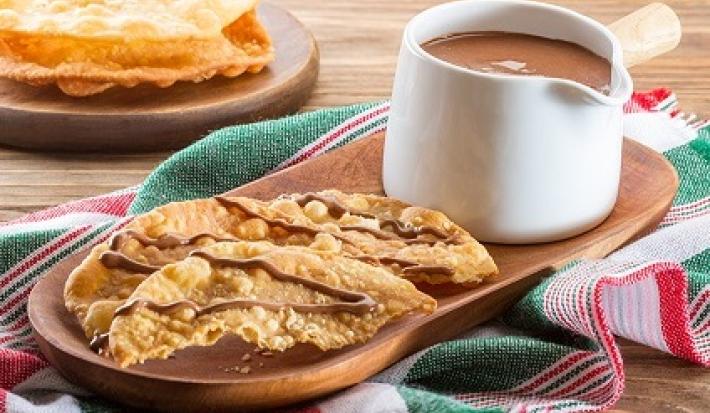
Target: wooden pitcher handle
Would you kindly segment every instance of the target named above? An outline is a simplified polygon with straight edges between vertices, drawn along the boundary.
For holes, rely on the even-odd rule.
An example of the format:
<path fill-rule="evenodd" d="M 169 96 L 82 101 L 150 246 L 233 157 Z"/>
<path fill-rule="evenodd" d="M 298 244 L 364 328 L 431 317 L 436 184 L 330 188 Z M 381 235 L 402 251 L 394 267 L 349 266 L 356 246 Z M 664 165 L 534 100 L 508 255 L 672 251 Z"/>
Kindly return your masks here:
<path fill-rule="evenodd" d="M 647 61 L 671 50 L 677 46 L 681 37 L 681 25 L 678 17 L 670 7 L 662 3 L 652 3 L 614 22 L 607 27 L 616 35 L 620 42 L 624 53 L 624 66 L 630 67 Z"/>

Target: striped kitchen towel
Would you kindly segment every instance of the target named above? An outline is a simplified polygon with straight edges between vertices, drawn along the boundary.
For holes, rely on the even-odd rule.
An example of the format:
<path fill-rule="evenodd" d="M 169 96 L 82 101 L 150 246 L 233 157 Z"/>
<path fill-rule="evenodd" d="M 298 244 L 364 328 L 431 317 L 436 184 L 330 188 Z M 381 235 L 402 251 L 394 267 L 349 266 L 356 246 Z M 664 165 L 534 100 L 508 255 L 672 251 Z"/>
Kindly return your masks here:
<path fill-rule="evenodd" d="M 663 152 L 680 173 L 680 190 L 670 212 L 655 232 L 602 260 L 575 262 L 544 281 L 495 323 L 480 327 L 456 339 L 433 346 L 405 359 L 364 383 L 295 410 L 344 412 L 515 411 L 583 411 L 607 409 L 619 399 L 624 387 L 623 361 L 613 335 L 622 336 L 705 366 L 710 366 L 710 125 L 678 110 L 674 96 L 668 90 L 660 89 L 634 95 L 625 107 L 625 134 Z M 322 110 L 277 120 L 221 129 L 165 161 L 138 187 L 58 206 L 0 225 L 0 412 L 121 411 L 125 409 L 66 382 L 43 358 L 32 338 L 26 311 L 27 298 L 34 283 L 63 258 L 103 241 L 137 214 L 171 201 L 211 196 L 386 128 L 389 106 L 386 102 Z"/>

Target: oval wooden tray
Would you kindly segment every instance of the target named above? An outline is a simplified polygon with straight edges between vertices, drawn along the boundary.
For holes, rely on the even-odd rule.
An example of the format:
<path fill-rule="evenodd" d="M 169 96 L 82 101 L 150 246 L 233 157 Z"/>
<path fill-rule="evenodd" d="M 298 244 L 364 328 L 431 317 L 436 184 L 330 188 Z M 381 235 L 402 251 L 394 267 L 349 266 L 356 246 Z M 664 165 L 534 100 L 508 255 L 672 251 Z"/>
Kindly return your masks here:
<path fill-rule="evenodd" d="M 0 144 L 49 151 L 70 151 L 131 152 L 172 149 L 182 147 L 199 138 L 209 131 L 228 125 L 252 122 L 296 112 L 309 97 L 318 75 L 319 53 L 313 36 L 296 18 L 280 7 L 264 2 L 258 9 L 258 16 L 272 37 L 276 52 L 276 59 L 259 74 L 245 74 L 233 79 L 218 77 L 199 83 L 179 82 L 165 89 L 144 85 L 129 89 L 116 87 L 100 94 L 84 98 L 66 96 L 54 86 L 35 87 L 8 80 L 0 80 Z"/>
<path fill-rule="evenodd" d="M 244 353 L 251 353 L 254 347 L 234 337 L 225 337 L 212 347 L 190 348 L 177 352 L 174 358 L 123 369 L 91 351 L 77 321 L 64 307 L 62 295 L 64 283 L 69 273 L 85 256 L 86 252 L 68 258 L 44 277 L 32 291 L 29 300 L 29 315 L 41 350 L 55 367 L 71 381 L 113 400 L 133 406 L 170 411 L 225 411 L 230 409 L 276 407 L 324 395 L 362 381 L 405 356 L 434 343 L 451 338 L 501 313 L 538 282 L 541 276 L 577 257 L 603 257 L 621 245 L 655 227 L 667 211 L 677 190 L 678 179 L 674 169 L 661 155 L 633 141 L 626 140 L 621 188 L 617 205 L 609 218 L 598 227 L 580 236 L 559 242 L 534 245 L 486 245 L 500 269 L 501 275 L 472 290 L 444 287 L 426 289 L 438 299 L 439 307 L 432 316 L 410 316 L 387 325 L 366 344 L 349 347 L 336 351 L 322 352 L 311 346 L 301 345 L 270 358 L 255 356 L 251 363 L 252 373 L 242 374 L 225 370 L 238 365 L 247 365 L 240 360 Z M 233 195 L 246 195 L 268 199 L 285 192 L 317 190 L 331 188 L 354 192 L 382 193 L 380 175 L 383 137 L 380 133 L 332 152 L 229 192 Z"/>

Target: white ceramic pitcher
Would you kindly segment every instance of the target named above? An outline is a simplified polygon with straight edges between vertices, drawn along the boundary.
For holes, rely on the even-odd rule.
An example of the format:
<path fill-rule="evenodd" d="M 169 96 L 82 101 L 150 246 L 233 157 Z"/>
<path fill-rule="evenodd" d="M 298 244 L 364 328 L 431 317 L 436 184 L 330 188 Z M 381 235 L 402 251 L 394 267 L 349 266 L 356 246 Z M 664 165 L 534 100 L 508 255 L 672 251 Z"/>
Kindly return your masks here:
<path fill-rule="evenodd" d="M 433 7 L 414 17 L 405 28 L 396 74 L 384 154 L 383 178 L 385 191 L 390 196 L 416 204 L 442 210 L 480 240 L 507 243 L 545 242 L 573 236 L 598 225 L 609 215 L 615 203 L 619 187 L 622 147 L 622 107 L 633 91 L 632 81 L 625 67 L 672 49 L 679 40 L 680 26 L 673 12 L 663 5 L 652 5 L 617 22 L 613 28 L 631 48 L 625 65 L 622 44 L 611 30 L 594 20 L 564 8 L 537 2 L 516 0 L 464 0 Z M 609 60 L 612 68 L 611 91 L 607 96 L 585 85 L 564 79 L 481 73 L 463 68 L 434 57 L 420 47 L 421 43 L 444 35 L 472 31 L 499 31 L 524 33 L 576 43 Z"/>

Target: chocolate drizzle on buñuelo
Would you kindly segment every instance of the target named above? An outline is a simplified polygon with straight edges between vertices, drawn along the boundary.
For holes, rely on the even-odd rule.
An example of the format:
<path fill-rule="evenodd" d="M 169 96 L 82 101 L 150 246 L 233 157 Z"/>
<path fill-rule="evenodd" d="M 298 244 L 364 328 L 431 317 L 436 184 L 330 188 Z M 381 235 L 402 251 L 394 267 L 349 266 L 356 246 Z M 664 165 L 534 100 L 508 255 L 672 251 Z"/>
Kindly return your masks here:
<path fill-rule="evenodd" d="M 335 218 L 339 219 L 347 213 L 361 216 L 368 218 L 375 218 L 375 216 L 368 213 L 358 212 L 353 211 L 348 208 L 337 200 L 329 197 L 327 198 L 317 193 L 309 192 L 291 199 L 300 206 L 303 207 L 313 200 L 318 201 L 324 204 L 328 210 L 328 213 Z"/>
<path fill-rule="evenodd" d="M 425 265 L 414 261 L 398 258 L 382 256 L 382 257 L 365 255 L 347 257 L 368 263 L 379 265 L 398 265 L 402 270 L 405 275 L 423 274 L 439 274 L 451 276 L 455 273 L 453 269 L 445 266 L 437 265 Z"/>
<path fill-rule="evenodd" d="M 265 222 L 270 226 L 282 228 L 287 231 L 290 231 L 296 233 L 304 233 L 311 236 L 315 236 L 321 233 L 325 233 L 324 231 L 303 225 L 290 223 L 282 219 L 276 219 L 268 217 L 252 210 L 238 200 L 234 199 L 230 199 L 220 196 L 214 197 L 219 203 L 225 207 L 236 207 L 245 214 L 248 218 L 257 218 Z M 330 233 L 333 237 L 345 243 L 352 244 L 350 240 L 339 235 Z"/>
<path fill-rule="evenodd" d="M 352 210 L 338 201 L 337 199 L 324 197 L 320 194 L 309 192 L 292 199 L 300 206 L 303 207 L 309 202 L 315 200 L 319 201 L 326 206 L 330 215 L 337 219 L 339 219 L 347 213 L 351 215 L 359 216 L 370 219 L 378 219 L 375 215 L 359 211 Z M 380 223 L 380 228 L 391 227 L 394 233 L 399 236 L 406 239 L 413 239 L 423 234 L 429 234 L 442 239 L 447 239 L 449 235 L 437 228 L 428 226 L 416 227 L 396 219 L 378 220 Z M 370 230 L 371 228 L 356 226 L 349 226 L 350 230 L 359 230 L 363 228 Z M 383 236 L 374 232 L 366 231 L 376 236 Z"/>
<path fill-rule="evenodd" d="M 237 298 L 218 300 L 211 304 L 201 306 L 192 300 L 184 299 L 162 304 L 156 303 L 149 299 L 137 298 L 126 303 L 115 310 L 114 316 L 129 316 L 144 308 L 159 314 L 170 314 L 187 309 L 192 309 L 194 318 L 209 314 L 235 309 L 246 309 L 254 307 L 261 307 L 267 310 L 278 311 L 288 308 L 305 313 L 328 313 L 347 312 L 360 315 L 376 310 L 377 304 L 368 294 L 339 288 L 308 278 L 284 272 L 272 263 L 264 259 L 258 258 L 236 259 L 217 257 L 200 250 L 195 250 L 188 255 L 203 259 L 209 262 L 211 266 L 244 269 L 262 269 L 279 281 L 296 283 L 317 292 L 336 298 L 341 301 L 323 304 L 317 303 L 282 303 L 242 298 Z M 92 350 L 99 353 L 104 349 L 108 342 L 108 335 L 102 334 L 93 337 L 90 344 Z"/>
<path fill-rule="evenodd" d="M 239 239 L 222 237 L 209 233 L 202 233 L 188 237 L 178 234 L 170 233 L 162 235 L 157 238 L 151 238 L 146 235 L 131 229 L 127 229 L 114 234 L 109 241 L 109 250 L 102 253 L 99 259 L 106 268 L 113 268 L 124 269 L 131 272 L 143 274 L 150 274 L 160 269 L 161 265 L 153 265 L 136 261 L 119 251 L 128 239 L 134 239 L 144 246 L 153 246 L 159 249 L 170 248 L 180 246 L 195 245 L 199 239 L 206 238 L 210 238 L 217 242 L 235 242 Z"/>
<path fill-rule="evenodd" d="M 391 227 L 393 231 L 392 233 L 383 230 L 360 225 L 348 225 L 340 226 L 341 231 L 356 231 L 370 234 L 381 240 L 395 240 L 410 244 L 428 244 L 432 245 L 440 242 L 448 244 L 457 243 L 456 238 L 449 235 L 437 228 L 428 226 L 417 227 L 396 219 L 379 220 L 380 228 Z M 316 200 L 322 202 L 328 209 L 329 214 L 338 220 L 347 213 L 352 215 L 370 219 L 378 219 L 373 214 L 352 210 L 335 199 L 325 197 L 316 193 L 307 193 L 291 199 L 302 207 L 311 201 Z M 282 220 L 269 218 L 248 208 L 241 202 L 235 199 L 218 196 L 216 200 L 226 207 L 236 207 L 248 216 L 258 218 L 270 225 L 282 227 L 287 230 L 293 230 L 314 235 L 325 231 L 301 225 L 288 223 Z M 437 240 L 426 240 L 417 238 L 424 234 L 433 235 Z M 337 234 L 326 232 L 341 240 L 352 243 Z"/>
<path fill-rule="evenodd" d="M 109 242 L 109 248 L 113 251 L 118 251 L 125 242 L 129 239 L 134 239 L 144 246 L 154 246 L 159 249 L 170 248 L 178 246 L 194 245 L 200 238 L 210 238 L 217 242 L 239 241 L 237 239 L 222 237 L 209 233 L 202 233 L 189 237 L 184 236 L 179 234 L 171 233 L 164 234 L 157 238 L 151 238 L 146 235 L 131 229 L 116 232 L 111 238 Z"/>
<path fill-rule="evenodd" d="M 249 208 L 240 201 L 236 199 L 231 199 L 220 196 L 214 197 L 223 207 L 236 207 L 245 214 L 248 218 L 257 218 L 266 222 L 268 225 L 283 228 L 284 230 L 296 233 L 305 233 L 312 236 L 318 235 L 321 231 L 307 226 L 290 223 L 282 219 L 275 219 L 264 216 L 264 215 L 254 211 Z"/>
<path fill-rule="evenodd" d="M 139 298 L 131 301 L 118 308 L 115 312 L 114 316 L 123 316 L 132 314 L 142 307 L 161 314 L 170 314 L 188 308 L 194 311 L 195 317 L 231 309 L 242 309 L 258 306 L 268 310 L 278 311 L 287 307 L 299 312 L 322 313 L 348 312 L 356 314 L 364 314 L 374 310 L 378 304 L 368 294 L 339 288 L 308 278 L 284 272 L 267 260 L 260 258 L 236 259 L 216 257 L 204 251 L 198 250 L 192 252 L 190 256 L 198 257 L 207 261 L 213 266 L 218 267 L 238 268 L 243 270 L 252 269 L 260 269 L 266 271 L 274 278 L 280 281 L 299 284 L 314 291 L 333 297 L 341 301 L 324 304 L 296 303 L 278 303 L 251 299 L 237 298 L 221 300 L 206 306 L 201 306 L 191 300 L 186 299 L 164 304 L 158 304 L 148 300 Z"/>
<path fill-rule="evenodd" d="M 109 335 L 108 333 L 104 333 L 93 336 L 89 344 L 89 348 L 93 351 L 101 355 L 104 351 L 105 352 L 108 345 Z"/>
<path fill-rule="evenodd" d="M 123 269 L 127 271 L 139 274 L 151 274 L 156 271 L 160 270 L 161 266 L 148 264 L 139 262 L 129 257 L 125 254 L 121 252 L 108 250 L 102 253 L 99 258 L 100 262 L 107 268 L 112 269 Z"/>
<path fill-rule="evenodd" d="M 289 308 L 301 312 L 319 313 L 350 312 L 356 314 L 363 314 L 374 310 L 377 304 L 368 294 L 340 289 L 314 280 L 283 272 L 266 260 L 257 258 L 235 259 L 215 257 L 206 252 L 198 250 L 189 254 L 209 261 L 211 265 L 245 269 L 260 268 L 281 281 L 298 283 L 315 291 L 335 297 L 342 301 L 325 304 L 293 303 L 279 303 L 240 298 L 221 300 L 202 307 L 190 299 L 185 299 L 163 304 L 140 298 L 131 301 L 116 309 L 114 316 L 131 315 L 143 307 L 163 315 L 189 308 L 193 311 L 195 317 L 232 309 L 244 309 L 258 306 L 273 311 Z M 109 250 L 101 254 L 100 261 L 108 268 L 121 268 L 138 273 L 153 273 L 162 267 L 139 262 L 119 251 L 127 239 L 134 239 L 144 246 L 154 246 L 159 249 L 190 245 L 205 237 L 218 241 L 239 241 L 238 239 L 221 237 L 207 232 L 188 237 L 177 234 L 165 234 L 158 238 L 151 238 L 134 230 L 124 230 L 115 234 L 109 242 Z M 341 226 L 342 231 L 352 230 L 369 233 L 377 238 L 387 240 L 398 239 L 407 243 L 419 242 L 433 244 L 437 242 L 452 243 L 455 239 L 435 227 L 414 227 L 393 218 L 380 221 L 380 228 L 390 226 L 394 233 L 363 226 Z M 426 265 L 400 258 L 362 255 L 349 258 L 375 264 L 398 265 L 405 274 L 426 273 L 453 275 L 454 270 L 444 266 Z M 268 217 L 251 210 L 238 200 L 216 197 L 217 201 L 225 207 L 236 207 L 249 217 L 258 218 L 273 226 L 280 227 L 288 231 L 314 236 L 325 231 Z M 312 200 L 318 200 L 328 207 L 329 214 L 338 219 L 347 213 L 370 219 L 376 219 L 375 215 L 351 210 L 334 199 L 324 197 L 319 194 L 308 193 L 293 199 L 302 207 Z M 108 336 L 103 334 L 93 337 L 90 347 L 97 351 L 107 346 Z M 416 239 L 423 234 L 430 234 L 440 239 L 434 241 Z M 329 234 L 348 243 L 352 242 L 337 234 Z"/>
<path fill-rule="evenodd" d="M 154 246 L 160 249 L 192 245 L 202 238 L 210 238 L 218 242 L 240 241 L 238 239 L 218 236 L 210 233 L 202 233 L 188 237 L 177 234 L 169 233 L 156 238 L 151 238 L 139 232 L 130 229 L 116 233 L 109 242 L 109 251 L 104 252 L 100 257 L 102 264 L 108 268 L 116 268 L 143 274 L 150 274 L 160 269 L 161 266 L 139 262 L 120 252 L 122 245 L 129 239 L 134 239 L 144 246 Z M 358 225 L 346 225 L 339 227 L 343 231 L 356 231 L 370 234 L 379 239 L 386 240 L 397 240 L 408 244 L 423 243 L 427 244 L 444 243 L 456 243 L 456 239 L 437 228 L 426 226 L 416 227 L 395 219 L 380 220 L 380 228 L 391 227 L 394 232 Z M 289 223 L 282 219 L 272 219 L 252 210 L 238 200 L 217 196 L 216 200 L 225 207 L 236 207 L 249 217 L 261 219 L 271 226 L 279 227 L 295 233 L 303 233 L 314 236 L 320 233 L 326 233 L 348 244 L 353 242 L 340 235 L 302 225 Z M 329 214 L 338 219 L 347 213 L 371 219 L 376 217 L 368 213 L 351 210 L 336 200 L 314 193 L 307 193 L 292 199 L 302 207 L 314 199 L 321 202 L 328 208 Z M 403 263 L 399 262 L 405 273 L 439 273 L 445 275 L 453 275 L 453 270 L 447 267 L 423 265 L 412 262 Z M 369 261 L 388 265 L 396 263 L 394 258 L 378 257 Z M 435 240 L 425 240 L 417 238 L 423 234 L 428 234 L 438 238 Z"/>

